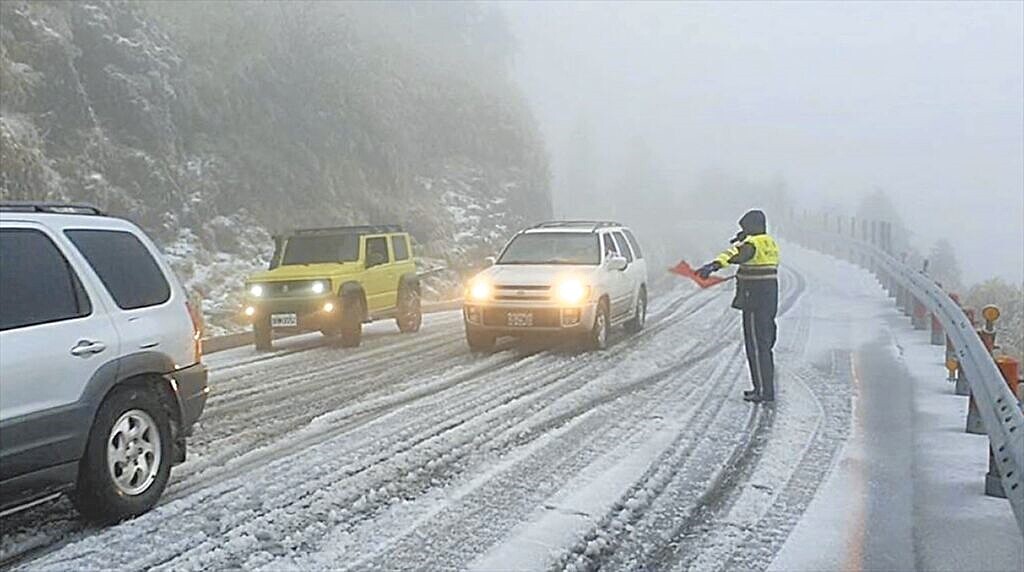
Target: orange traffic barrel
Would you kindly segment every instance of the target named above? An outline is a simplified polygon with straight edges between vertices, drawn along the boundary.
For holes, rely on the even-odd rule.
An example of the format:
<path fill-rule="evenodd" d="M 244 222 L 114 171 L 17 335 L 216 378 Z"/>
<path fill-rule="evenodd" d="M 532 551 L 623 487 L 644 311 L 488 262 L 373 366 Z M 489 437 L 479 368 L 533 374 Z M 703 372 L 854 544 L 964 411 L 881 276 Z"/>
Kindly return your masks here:
<path fill-rule="evenodd" d="M 1019 396 L 1018 389 L 1020 374 L 1020 364 L 1018 360 L 1008 356 L 999 356 L 994 359 L 998 367 L 1011 391 L 1015 396 Z"/>

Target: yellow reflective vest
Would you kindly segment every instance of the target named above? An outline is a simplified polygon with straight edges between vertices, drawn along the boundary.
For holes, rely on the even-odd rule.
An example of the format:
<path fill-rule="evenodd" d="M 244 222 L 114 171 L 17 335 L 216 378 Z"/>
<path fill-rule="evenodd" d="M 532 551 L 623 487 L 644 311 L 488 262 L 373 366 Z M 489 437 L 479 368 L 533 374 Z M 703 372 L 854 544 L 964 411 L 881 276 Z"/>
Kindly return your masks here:
<path fill-rule="evenodd" d="M 723 267 L 733 264 L 739 264 L 737 275 L 737 279 L 776 279 L 779 260 L 779 247 L 773 238 L 767 234 L 757 234 L 748 236 L 721 253 L 714 259 Z M 753 255 L 747 258 L 750 249 L 743 248 L 745 244 L 753 247 Z"/>

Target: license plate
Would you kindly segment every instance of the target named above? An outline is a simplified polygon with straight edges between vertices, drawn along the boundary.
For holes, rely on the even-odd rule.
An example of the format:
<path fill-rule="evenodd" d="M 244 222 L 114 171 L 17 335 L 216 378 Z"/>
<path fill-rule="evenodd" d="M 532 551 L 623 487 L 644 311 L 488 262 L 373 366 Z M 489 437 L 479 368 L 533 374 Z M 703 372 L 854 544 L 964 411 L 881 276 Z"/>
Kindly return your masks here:
<path fill-rule="evenodd" d="M 533 316 L 532 312 L 509 312 L 506 314 L 507 326 L 514 327 L 529 327 L 533 325 Z"/>
<path fill-rule="evenodd" d="M 293 313 L 287 313 L 283 314 L 271 314 L 271 327 L 297 327 L 297 314 Z"/>

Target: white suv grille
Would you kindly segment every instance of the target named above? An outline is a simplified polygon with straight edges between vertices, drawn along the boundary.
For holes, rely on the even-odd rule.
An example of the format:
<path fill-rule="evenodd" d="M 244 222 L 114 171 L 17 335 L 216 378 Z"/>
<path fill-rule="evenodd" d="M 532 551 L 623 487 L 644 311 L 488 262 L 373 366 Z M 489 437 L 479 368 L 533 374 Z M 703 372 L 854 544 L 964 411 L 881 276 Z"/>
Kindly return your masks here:
<path fill-rule="evenodd" d="M 551 293 L 550 294 L 551 287 L 543 285 L 496 285 L 495 290 L 495 300 L 520 301 L 545 301 L 550 299 Z"/>

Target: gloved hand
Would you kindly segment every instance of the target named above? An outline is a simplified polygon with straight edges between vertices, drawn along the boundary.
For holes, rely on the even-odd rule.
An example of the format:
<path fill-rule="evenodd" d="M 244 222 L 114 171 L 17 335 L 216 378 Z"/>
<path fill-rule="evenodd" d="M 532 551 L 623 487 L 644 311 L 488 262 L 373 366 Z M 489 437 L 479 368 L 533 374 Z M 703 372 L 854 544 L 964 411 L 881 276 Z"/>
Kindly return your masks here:
<path fill-rule="evenodd" d="M 718 261 L 714 261 L 704 265 L 696 270 L 696 274 L 703 279 L 708 279 L 712 273 L 717 271 L 723 267 Z"/>

